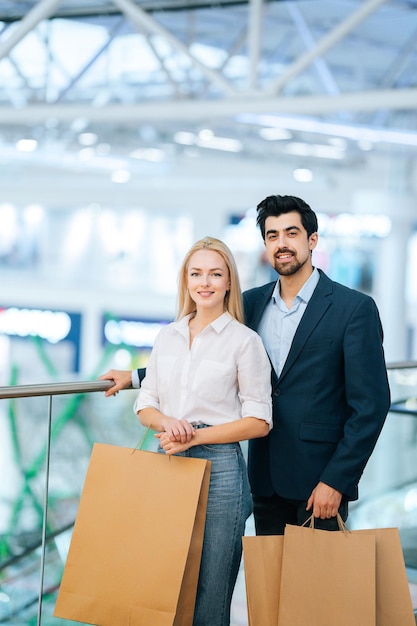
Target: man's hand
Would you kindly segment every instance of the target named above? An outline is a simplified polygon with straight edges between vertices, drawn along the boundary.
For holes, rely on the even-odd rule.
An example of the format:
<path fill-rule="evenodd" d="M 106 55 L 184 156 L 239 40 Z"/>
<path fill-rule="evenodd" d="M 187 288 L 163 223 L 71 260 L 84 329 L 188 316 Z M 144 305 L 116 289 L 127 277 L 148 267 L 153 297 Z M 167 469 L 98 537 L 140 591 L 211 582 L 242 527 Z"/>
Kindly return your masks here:
<path fill-rule="evenodd" d="M 308 500 L 306 510 L 311 510 L 314 517 L 322 519 L 329 519 L 336 516 L 338 512 L 342 498 L 342 493 L 336 490 L 321 481 L 312 492 Z"/>
<path fill-rule="evenodd" d="M 130 370 L 114 370 L 112 369 L 107 372 L 99 377 L 98 380 L 113 380 L 115 384 L 111 387 L 105 392 L 105 396 L 108 397 L 117 394 L 117 392 L 123 389 L 127 389 L 132 387 L 132 375 Z"/>

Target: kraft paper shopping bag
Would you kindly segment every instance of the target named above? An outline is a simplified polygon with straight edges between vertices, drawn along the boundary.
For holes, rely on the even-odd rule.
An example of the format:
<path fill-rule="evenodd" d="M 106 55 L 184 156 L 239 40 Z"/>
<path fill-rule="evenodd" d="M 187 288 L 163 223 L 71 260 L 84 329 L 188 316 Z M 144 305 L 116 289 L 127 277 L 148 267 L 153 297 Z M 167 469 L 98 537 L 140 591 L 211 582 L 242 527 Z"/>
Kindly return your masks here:
<path fill-rule="evenodd" d="M 376 529 L 356 530 L 351 532 L 369 534 L 374 536 L 376 540 L 376 626 L 415 626 L 415 620 L 410 592 L 398 528 L 378 528 Z"/>
<path fill-rule="evenodd" d="M 55 616 L 100 626 L 191 626 L 192 622 L 202 547 L 211 462 L 198 459 L 179 457 L 103 444 L 95 444 L 92 453 L 79 506 L 68 555 L 54 612 Z"/>
<path fill-rule="evenodd" d="M 374 534 L 345 531 L 331 532 L 310 527 L 287 525 L 284 535 L 280 591 L 280 600 L 278 626 L 376 626 L 376 542 Z"/>
<path fill-rule="evenodd" d="M 284 536 L 246 536 L 242 537 L 248 619 L 248 626 L 277 626 L 278 619 L 283 542 Z"/>
<path fill-rule="evenodd" d="M 367 533 L 375 536 L 376 546 L 375 583 L 376 605 L 376 626 L 415 626 L 415 620 L 398 528 L 379 528 L 373 529 L 349 531 L 355 533 Z M 278 621 L 282 559 L 284 537 L 280 536 L 243 537 L 244 565 L 249 626 L 278 626 Z"/>

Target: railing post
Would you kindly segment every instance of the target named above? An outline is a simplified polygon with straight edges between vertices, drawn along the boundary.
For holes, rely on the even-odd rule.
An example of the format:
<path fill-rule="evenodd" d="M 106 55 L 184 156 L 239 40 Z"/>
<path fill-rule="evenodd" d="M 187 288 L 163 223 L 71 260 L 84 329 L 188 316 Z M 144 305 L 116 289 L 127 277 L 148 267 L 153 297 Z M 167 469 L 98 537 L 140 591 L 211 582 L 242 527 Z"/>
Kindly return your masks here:
<path fill-rule="evenodd" d="M 43 522 L 42 533 L 41 556 L 40 576 L 39 595 L 38 603 L 37 626 L 41 626 L 43 596 L 44 576 L 45 570 L 46 550 L 47 528 L 48 503 L 49 489 L 50 454 L 51 442 L 52 418 L 52 395 L 50 395 L 48 405 L 48 418 L 47 435 L 46 448 L 45 471 L 45 483 L 43 509 Z"/>

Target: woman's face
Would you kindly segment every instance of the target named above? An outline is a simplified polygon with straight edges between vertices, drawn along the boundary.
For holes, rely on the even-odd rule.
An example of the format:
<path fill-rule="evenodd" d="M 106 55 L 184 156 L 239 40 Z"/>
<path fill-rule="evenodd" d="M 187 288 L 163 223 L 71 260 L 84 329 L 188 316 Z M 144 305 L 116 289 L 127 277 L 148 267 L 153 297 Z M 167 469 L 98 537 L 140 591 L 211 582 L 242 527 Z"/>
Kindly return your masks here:
<path fill-rule="evenodd" d="M 207 249 L 195 251 L 190 258 L 187 270 L 187 285 L 190 296 L 197 306 L 197 310 L 203 309 L 220 314 L 224 312 L 224 300 L 227 292 L 230 288 L 230 278 L 228 269 L 225 262 L 222 257 L 218 252 Z"/>

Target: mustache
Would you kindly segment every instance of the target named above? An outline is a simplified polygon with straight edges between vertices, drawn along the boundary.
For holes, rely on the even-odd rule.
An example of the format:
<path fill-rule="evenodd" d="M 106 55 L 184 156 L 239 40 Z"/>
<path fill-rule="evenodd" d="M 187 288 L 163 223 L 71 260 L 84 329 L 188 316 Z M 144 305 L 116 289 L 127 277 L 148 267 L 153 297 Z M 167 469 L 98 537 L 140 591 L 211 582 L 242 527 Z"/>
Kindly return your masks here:
<path fill-rule="evenodd" d="M 295 252 L 288 248 L 282 248 L 277 250 L 274 256 L 277 258 L 278 255 L 286 253 L 295 254 L 293 253 Z"/>

